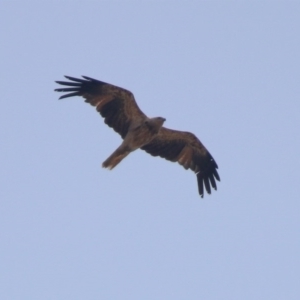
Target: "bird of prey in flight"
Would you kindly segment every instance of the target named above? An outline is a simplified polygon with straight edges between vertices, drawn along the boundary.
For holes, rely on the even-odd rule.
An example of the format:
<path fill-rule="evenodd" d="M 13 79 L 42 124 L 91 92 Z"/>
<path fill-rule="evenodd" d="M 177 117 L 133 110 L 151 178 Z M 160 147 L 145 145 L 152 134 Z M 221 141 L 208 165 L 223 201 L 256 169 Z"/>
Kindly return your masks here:
<path fill-rule="evenodd" d="M 173 162 L 177 162 L 186 169 L 190 169 L 196 173 L 198 185 L 198 190 L 201 197 L 203 197 L 205 187 L 207 193 L 211 194 L 211 187 L 217 190 L 216 180 L 221 181 L 217 169 L 217 164 L 209 152 L 195 135 L 191 133 L 169 129 L 162 125 L 167 119 L 160 117 L 150 118 L 145 115 L 138 106 L 132 93 L 125 89 L 85 76 L 81 79 L 65 76 L 70 81 L 57 81 L 55 82 L 66 87 L 54 89 L 58 92 L 67 92 L 58 99 L 60 99 L 76 96 L 82 96 L 86 102 L 94 106 L 104 119 L 105 123 L 121 135 L 123 141 L 119 147 L 104 161 L 102 167 L 112 169 L 123 159 L 132 152 L 140 148 L 153 156 L 159 156 Z"/>

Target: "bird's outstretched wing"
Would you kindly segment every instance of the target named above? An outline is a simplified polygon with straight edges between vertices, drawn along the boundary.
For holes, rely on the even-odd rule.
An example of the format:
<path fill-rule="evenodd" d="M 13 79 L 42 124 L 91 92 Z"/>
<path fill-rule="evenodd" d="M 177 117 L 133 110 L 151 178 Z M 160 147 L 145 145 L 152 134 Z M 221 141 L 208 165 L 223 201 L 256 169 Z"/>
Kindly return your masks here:
<path fill-rule="evenodd" d="M 189 132 L 185 132 L 173 130 L 162 127 L 158 135 L 149 143 L 140 148 L 153 156 L 159 156 L 173 162 L 177 162 L 182 165 L 186 169 L 191 169 L 196 173 L 197 177 L 199 194 L 203 198 L 204 190 L 204 186 L 209 195 L 211 192 L 211 187 L 217 190 L 216 180 L 221 181 L 217 169 L 217 164 L 211 155 L 195 135 Z"/>
<path fill-rule="evenodd" d="M 86 76 L 81 76 L 85 79 L 74 78 L 69 76 L 64 76 L 71 81 L 55 81 L 57 83 L 68 87 L 54 89 L 55 91 L 62 92 L 67 92 L 67 94 L 62 95 L 59 99 L 75 96 L 82 96 L 86 102 L 96 107 L 97 110 L 105 120 L 106 124 L 111 127 L 124 138 L 126 135 L 131 124 L 145 118 L 145 114 L 140 110 L 135 100 L 133 95 L 130 91 Z"/>

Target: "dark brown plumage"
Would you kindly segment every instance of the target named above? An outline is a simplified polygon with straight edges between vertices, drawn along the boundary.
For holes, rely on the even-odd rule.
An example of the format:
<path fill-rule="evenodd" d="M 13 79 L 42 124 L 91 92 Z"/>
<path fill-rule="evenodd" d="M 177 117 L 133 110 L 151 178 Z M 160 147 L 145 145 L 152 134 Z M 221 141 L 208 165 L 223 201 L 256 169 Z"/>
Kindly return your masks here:
<path fill-rule="evenodd" d="M 122 88 L 84 76 L 80 79 L 64 76 L 71 81 L 56 81 L 57 83 L 68 87 L 55 89 L 55 91 L 62 92 L 67 92 L 67 94 L 62 95 L 59 99 L 75 96 L 82 96 L 86 102 L 96 107 L 97 110 L 105 120 L 105 123 L 121 135 L 123 141 L 119 148 L 103 163 L 103 167 L 112 169 L 124 158 L 131 152 L 139 148 L 154 156 L 159 156 L 173 162 L 177 162 L 182 165 L 185 169 L 190 169 L 195 172 L 197 177 L 199 194 L 203 197 L 204 187 L 209 195 L 211 192 L 211 187 L 217 190 L 216 180 L 221 181 L 217 171 L 218 166 L 211 155 L 195 135 L 189 132 L 185 132 L 168 129 L 162 126 L 166 119 L 160 117 L 154 118 L 148 118 L 139 108 L 131 92 Z"/>

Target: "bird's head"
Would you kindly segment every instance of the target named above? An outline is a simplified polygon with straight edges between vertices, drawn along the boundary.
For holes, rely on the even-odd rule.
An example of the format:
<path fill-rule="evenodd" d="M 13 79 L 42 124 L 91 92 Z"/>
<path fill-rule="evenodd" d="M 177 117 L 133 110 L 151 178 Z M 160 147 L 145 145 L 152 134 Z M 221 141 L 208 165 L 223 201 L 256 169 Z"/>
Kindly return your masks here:
<path fill-rule="evenodd" d="M 160 128 L 166 120 L 165 118 L 161 117 L 157 117 L 152 119 L 156 121 L 154 122 L 159 125 L 160 125 Z"/>
<path fill-rule="evenodd" d="M 157 133 L 159 130 L 163 125 L 163 124 L 166 120 L 165 118 L 159 117 L 154 117 L 156 118 L 151 118 L 146 120 L 145 122 L 150 129 L 154 132 Z"/>

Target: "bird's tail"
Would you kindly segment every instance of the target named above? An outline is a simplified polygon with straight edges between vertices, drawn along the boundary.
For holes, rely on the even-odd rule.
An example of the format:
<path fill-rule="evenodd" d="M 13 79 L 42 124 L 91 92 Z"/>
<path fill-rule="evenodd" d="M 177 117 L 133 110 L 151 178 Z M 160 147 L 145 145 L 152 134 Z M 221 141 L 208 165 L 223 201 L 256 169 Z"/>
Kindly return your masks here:
<path fill-rule="evenodd" d="M 102 164 L 102 167 L 107 168 L 111 170 L 112 169 L 124 159 L 131 151 L 127 146 L 124 146 L 122 145 L 114 151 Z"/>

